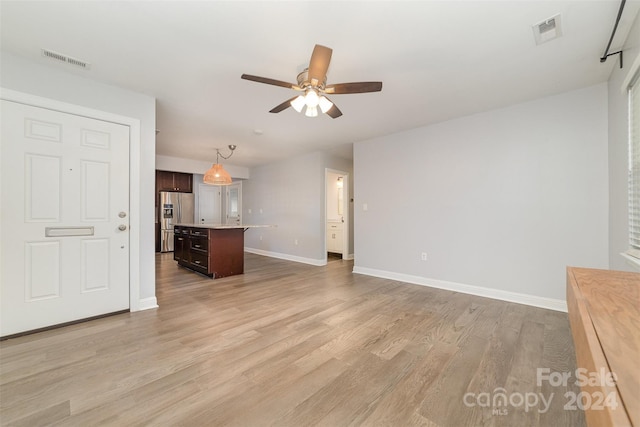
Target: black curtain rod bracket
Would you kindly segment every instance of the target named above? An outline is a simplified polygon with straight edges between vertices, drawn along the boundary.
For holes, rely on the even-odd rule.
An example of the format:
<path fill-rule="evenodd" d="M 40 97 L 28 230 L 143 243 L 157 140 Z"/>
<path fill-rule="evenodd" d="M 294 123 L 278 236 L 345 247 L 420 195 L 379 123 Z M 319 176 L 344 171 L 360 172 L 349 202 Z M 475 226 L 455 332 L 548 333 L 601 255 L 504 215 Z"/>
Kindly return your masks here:
<path fill-rule="evenodd" d="M 600 58 L 600 62 L 603 63 L 606 61 L 609 56 L 620 55 L 620 69 L 624 68 L 623 67 L 623 51 L 621 50 L 616 52 L 607 54 L 607 55 Z"/>

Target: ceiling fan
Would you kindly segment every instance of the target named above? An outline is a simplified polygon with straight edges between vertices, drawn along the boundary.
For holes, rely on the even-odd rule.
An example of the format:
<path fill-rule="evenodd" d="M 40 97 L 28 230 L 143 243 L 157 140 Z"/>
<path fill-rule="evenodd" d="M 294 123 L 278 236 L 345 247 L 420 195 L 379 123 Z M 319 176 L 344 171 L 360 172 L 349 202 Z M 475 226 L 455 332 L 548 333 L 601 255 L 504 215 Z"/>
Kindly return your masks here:
<path fill-rule="evenodd" d="M 257 82 L 293 89 L 300 92 L 304 92 L 304 95 L 299 95 L 285 101 L 272 109 L 269 113 L 278 113 L 291 106 L 298 112 L 305 110 L 305 115 L 309 117 L 316 117 L 319 109 L 334 119 L 343 115 L 339 108 L 324 95 L 329 94 L 346 94 L 376 92 L 381 91 L 383 82 L 364 82 L 342 83 L 327 85 L 326 80 L 332 53 L 332 49 L 321 45 L 315 45 L 308 68 L 297 75 L 297 84 L 288 83 L 283 81 L 252 75 L 244 74 L 240 78 Z"/>

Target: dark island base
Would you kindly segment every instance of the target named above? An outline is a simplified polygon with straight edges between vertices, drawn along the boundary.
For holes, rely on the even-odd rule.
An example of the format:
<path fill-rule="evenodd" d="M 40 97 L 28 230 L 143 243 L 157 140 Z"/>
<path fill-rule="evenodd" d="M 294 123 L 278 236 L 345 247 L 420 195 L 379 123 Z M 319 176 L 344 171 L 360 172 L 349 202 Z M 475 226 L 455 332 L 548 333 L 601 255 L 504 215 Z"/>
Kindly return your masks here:
<path fill-rule="evenodd" d="M 174 259 L 182 266 L 215 279 L 244 273 L 244 232 L 243 228 L 229 229 L 214 229 L 208 228 L 176 226 L 174 238 Z"/>

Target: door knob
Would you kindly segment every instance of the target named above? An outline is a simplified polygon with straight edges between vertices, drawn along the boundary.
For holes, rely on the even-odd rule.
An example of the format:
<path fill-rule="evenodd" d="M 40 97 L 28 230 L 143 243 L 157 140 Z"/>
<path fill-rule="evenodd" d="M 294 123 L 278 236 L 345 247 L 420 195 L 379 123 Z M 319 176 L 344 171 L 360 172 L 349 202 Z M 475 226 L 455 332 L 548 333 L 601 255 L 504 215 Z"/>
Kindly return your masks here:
<path fill-rule="evenodd" d="M 118 216 L 121 218 L 125 218 L 126 216 L 126 212 L 120 211 L 122 212 L 119 212 Z"/>
<path fill-rule="evenodd" d="M 123 224 L 122 224 L 118 226 L 118 229 L 121 231 L 125 231 L 127 228 L 127 226 Z"/>

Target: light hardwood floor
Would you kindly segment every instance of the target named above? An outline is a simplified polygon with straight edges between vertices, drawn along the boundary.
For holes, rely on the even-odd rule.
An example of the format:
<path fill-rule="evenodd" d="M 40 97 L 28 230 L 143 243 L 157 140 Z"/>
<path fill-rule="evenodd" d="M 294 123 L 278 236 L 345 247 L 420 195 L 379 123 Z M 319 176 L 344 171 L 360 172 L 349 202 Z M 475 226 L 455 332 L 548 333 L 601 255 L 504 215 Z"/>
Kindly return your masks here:
<path fill-rule="evenodd" d="M 75 425 L 247 426 L 368 425 L 391 426 L 584 426 L 584 412 L 564 409 L 566 392 L 580 392 L 571 381 L 564 386 L 537 385 L 536 368 L 549 368 L 551 372 L 573 372 L 576 365 L 567 314 L 351 273 L 353 262 L 338 260 L 320 268 L 246 253 L 244 275 L 212 280 L 175 266 L 169 254 L 157 255 L 157 293 L 160 309 L 119 315 L 0 342 L 0 424 L 5 425 Z M 468 406 L 463 403 L 483 403 L 501 391 L 500 386 L 513 406 Z M 519 406 L 521 396 L 533 403 L 533 393 L 552 401 L 546 413 L 542 401 L 532 407 Z"/>

